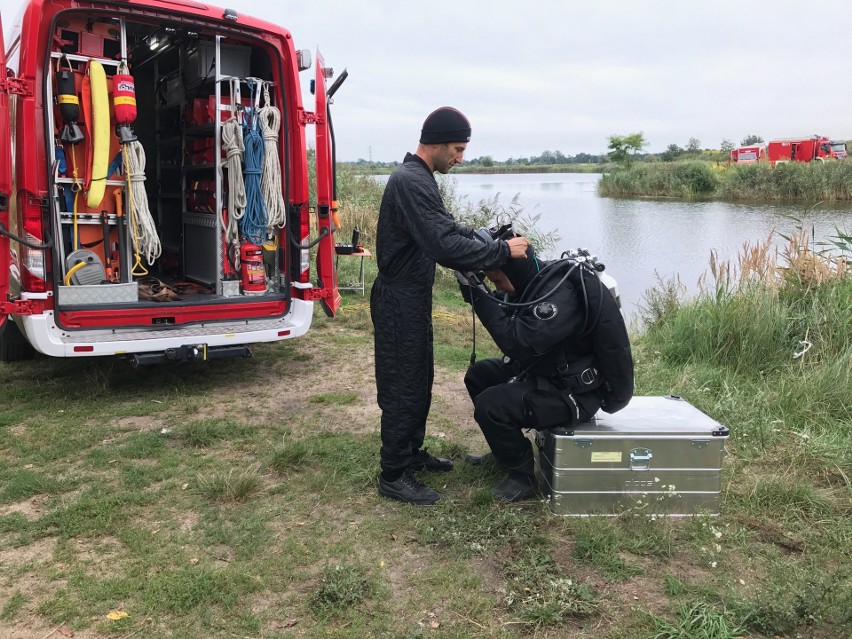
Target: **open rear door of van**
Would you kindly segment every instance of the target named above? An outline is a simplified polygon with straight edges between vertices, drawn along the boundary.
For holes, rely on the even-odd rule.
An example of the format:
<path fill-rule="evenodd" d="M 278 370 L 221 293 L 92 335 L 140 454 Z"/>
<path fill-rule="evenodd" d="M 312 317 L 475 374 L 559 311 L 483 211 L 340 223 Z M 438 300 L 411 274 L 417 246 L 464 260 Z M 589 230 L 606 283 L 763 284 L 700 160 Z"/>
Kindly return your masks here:
<path fill-rule="evenodd" d="M 10 201 L 12 194 L 11 130 L 7 81 L 6 53 L 3 35 L 2 15 L 0 18 L 0 224 L 3 231 L 10 231 Z M 9 286 L 11 254 L 10 239 L 5 233 L 0 233 L 0 328 L 7 318 L 4 306 L 8 296 Z"/>
<path fill-rule="evenodd" d="M 327 73 L 321 53 L 317 50 L 316 77 L 315 81 L 316 149 L 316 187 L 319 241 L 317 251 L 317 272 L 321 290 L 320 300 L 326 314 L 331 318 L 335 315 L 342 300 L 338 288 L 335 259 L 335 243 L 333 234 L 336 229 L 337 203 L 336 199 L 334 141 L 329 112 L 329 100 L 326 84 Z"/>

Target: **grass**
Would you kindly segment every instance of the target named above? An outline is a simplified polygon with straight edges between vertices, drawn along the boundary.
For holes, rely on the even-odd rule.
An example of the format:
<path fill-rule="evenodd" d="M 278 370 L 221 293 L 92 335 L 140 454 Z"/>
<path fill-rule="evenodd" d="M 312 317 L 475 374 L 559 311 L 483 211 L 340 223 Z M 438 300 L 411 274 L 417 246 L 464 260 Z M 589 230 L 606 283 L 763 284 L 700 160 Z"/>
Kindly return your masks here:
<path fill-rule="evenodd" d="M 471 351 L 471 322 L 451 283 L 440 280 L 434 296 L 437 385 L 425 441 L 431 452 L 457 460 L 452 473 L 419 475 L 443 497 L 435 507 L 417 508 L 385 501 L 375 495 L 380 443 L 371 356 L 372 338 L 366 297 L 347 293 L 338 318 L 329 321 L 317 310 L 313 329 L 301 339 L 256 347 L 250 360 L 222 360 L 203 366 L 132 369 L 115 361 L 36 360 L 0 366 L 0 624 L 0 634 L 44 637 L 57 627 L 89 637 L 373 637 L 683 639 L 798 637 L 837 639 L 852 631 L 852 571 L 847 557 L 852 535 L 852 427 L 850 375 L 852 299 L 848 273 L 797 243 L 782 263 L 767 264 L 767 251 L 749 250 L 737 264 L 712 263 L 701 297 L 684 301 L 676 283 L 662 282 L 647 297 L 645 333 L 633 336 L 638 395 L 678 394 L 732 429 L 725 458 L 721 516 L 675 519 L 647 516 L 640 505 L 612 519 L 563 519 L 550 514 L 547 502 L 495 503 L 489 491 L 502 474 L 495 467 L 464 464 L 463 453 L 485 449 L 460 382 Z M 479 358 L 495 353 L 482 328 L 476 333 Z M 797 358 L 804 339 L 812 346 Z"/>

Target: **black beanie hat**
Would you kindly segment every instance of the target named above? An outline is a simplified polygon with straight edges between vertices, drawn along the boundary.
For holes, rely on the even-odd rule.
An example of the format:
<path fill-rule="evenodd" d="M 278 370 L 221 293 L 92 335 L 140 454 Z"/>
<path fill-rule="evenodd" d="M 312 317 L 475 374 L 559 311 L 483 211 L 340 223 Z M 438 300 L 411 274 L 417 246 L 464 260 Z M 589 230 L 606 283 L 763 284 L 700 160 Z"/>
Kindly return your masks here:
<path fill-rule="evenodd" d="M 421 133 L 420 144 L 438 144 L 456 142 L 469 142 L 471 134 L 471 125 L 467 118 L 459 111 L 450 107 L 441 107 L 430 114 L 424 122 Z"/>
<path fill-rule="evenodd" d="M 505 264 L 500 269 L 508 278 L 515 289 L 515 296 L 521 295 L 530 282 L 537 274 L 539 270 L 532 245 L 529 245 L 525 258 L 509 258 Z"/>

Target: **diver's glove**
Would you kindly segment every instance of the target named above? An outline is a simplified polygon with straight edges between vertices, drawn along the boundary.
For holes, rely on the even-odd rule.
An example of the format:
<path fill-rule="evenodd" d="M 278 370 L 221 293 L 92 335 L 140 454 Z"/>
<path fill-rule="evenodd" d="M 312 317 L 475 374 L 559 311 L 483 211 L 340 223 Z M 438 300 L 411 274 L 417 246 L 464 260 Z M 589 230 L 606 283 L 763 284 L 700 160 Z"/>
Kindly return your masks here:
<path fill-rule="evenodd" d="M 470 272 L 464 273 L 455 270 L 456 280 L 457 278 L 463 298 L 467 303 L 471 303 L 483 295 L 491 295 L 492 291 L 483 281 L 480 276 L 475 273 Z"/>
<path fill-rule="evenodd" d="M 455 271 L 455 277 L 459 283 L 459 287 L 463 298 L 466 303 L 471 304 L 472 302 L 471 282 L 465 274 L 459 271 Z"/>

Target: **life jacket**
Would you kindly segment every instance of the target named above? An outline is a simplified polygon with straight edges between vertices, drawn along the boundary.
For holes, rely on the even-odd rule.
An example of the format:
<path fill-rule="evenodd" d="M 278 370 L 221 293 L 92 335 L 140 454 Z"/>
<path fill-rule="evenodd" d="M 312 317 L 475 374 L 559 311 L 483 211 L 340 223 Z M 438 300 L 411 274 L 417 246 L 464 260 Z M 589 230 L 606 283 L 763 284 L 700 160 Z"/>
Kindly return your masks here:
<path fill-rule="evenodd" d="M 631 348 L 625 322 L 614 296 L 588 264 L 569 259 L 562 259 L 548 264 L 533 278 L 517 302 L 536 300 L 547 294 L 568 274 L 566 279 L 585 300 L 581 300 L 581 310 L 585 313 L 584 330 L 550 349 L 532 369 L 535 374 L 547 373 L 560 375 L 565 384 L 577 386 L 573 392 L 583 392 L 583 384 L 587 385 L 587 392 L 596 391 L 601 399 L 601 410 L 612 414 L 626 406 L 632 397 L 634 389 L 634 368 Z M 593 358 L 580 355 L 589 348 L 578 348 L 583 342 L 592 344 Z M 589 368 L 593 369 L 595 378 L 590 382 Z"/>

